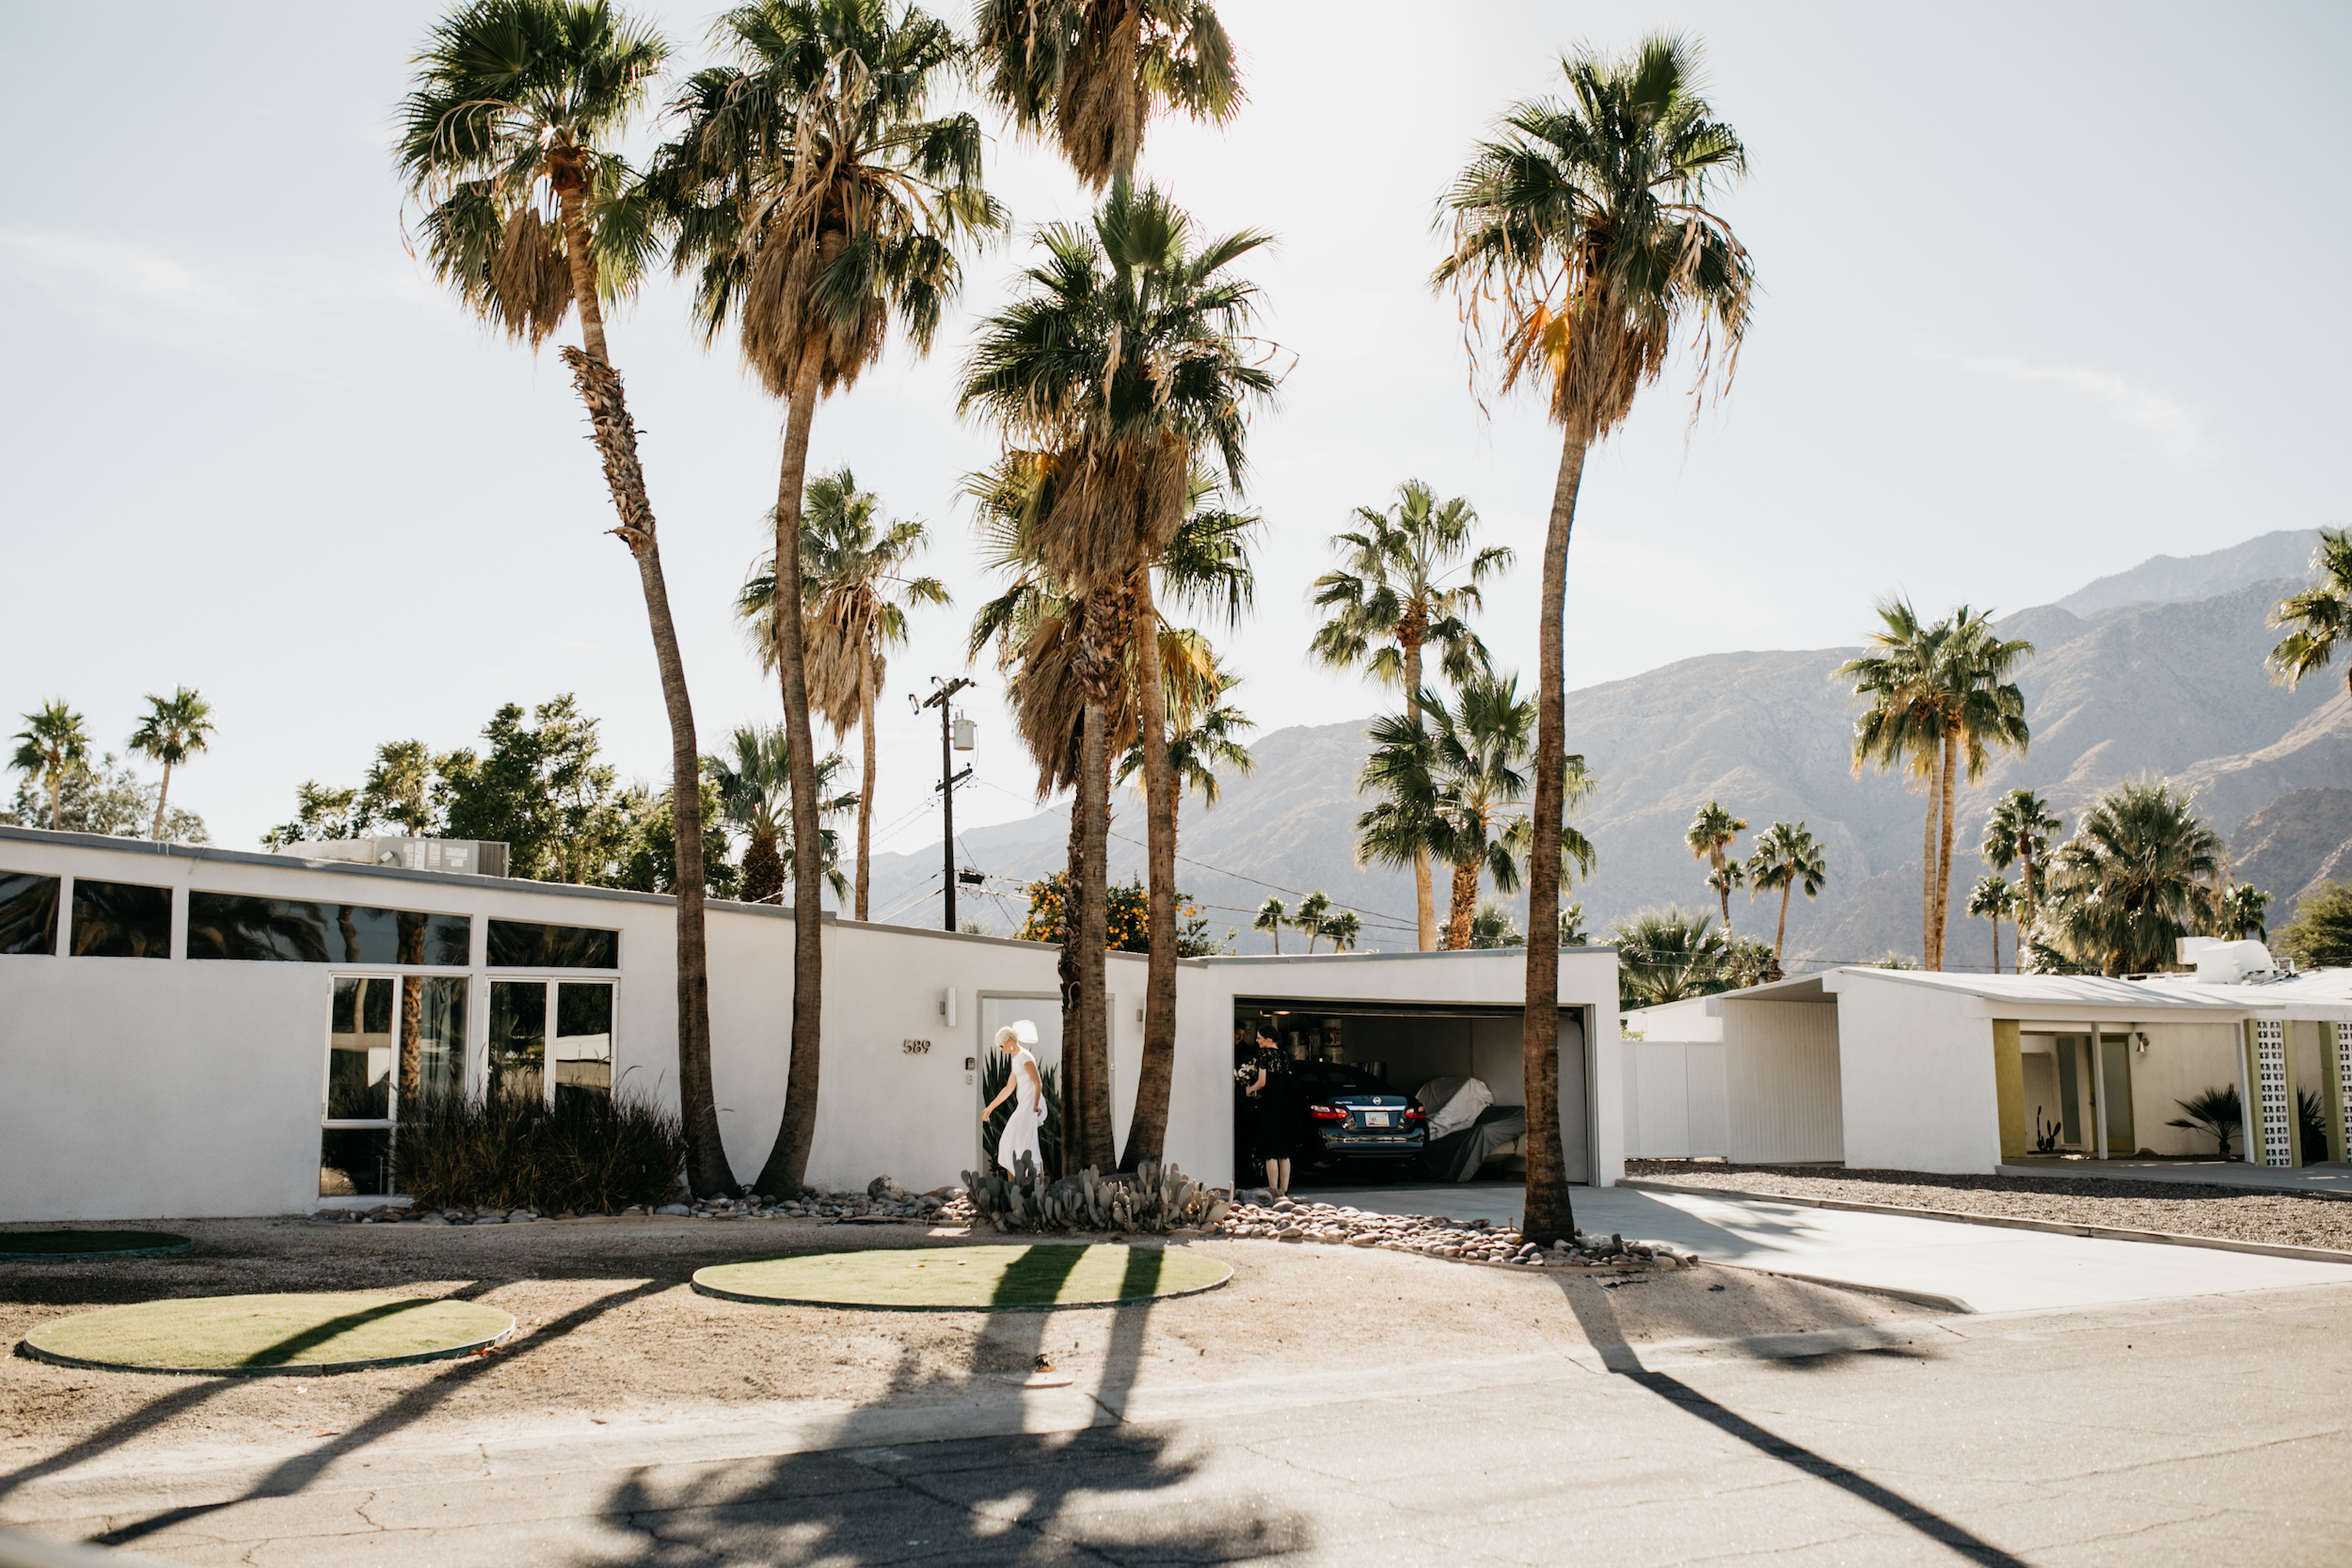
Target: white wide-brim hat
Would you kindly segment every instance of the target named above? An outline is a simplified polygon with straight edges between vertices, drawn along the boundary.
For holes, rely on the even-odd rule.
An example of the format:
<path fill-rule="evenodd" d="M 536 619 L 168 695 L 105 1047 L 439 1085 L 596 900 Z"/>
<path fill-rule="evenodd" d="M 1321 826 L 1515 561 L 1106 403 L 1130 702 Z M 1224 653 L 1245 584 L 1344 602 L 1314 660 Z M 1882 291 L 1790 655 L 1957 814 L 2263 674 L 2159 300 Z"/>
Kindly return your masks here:
<path fill-rule="evenodd" d="M 1012 1022 L 1010 1029 L 1016 1040 L 1025 1045 L 1035 1045 L 1040 1038 L 1036 1024 L 1030 1020 L 1023 1019 Z"/>

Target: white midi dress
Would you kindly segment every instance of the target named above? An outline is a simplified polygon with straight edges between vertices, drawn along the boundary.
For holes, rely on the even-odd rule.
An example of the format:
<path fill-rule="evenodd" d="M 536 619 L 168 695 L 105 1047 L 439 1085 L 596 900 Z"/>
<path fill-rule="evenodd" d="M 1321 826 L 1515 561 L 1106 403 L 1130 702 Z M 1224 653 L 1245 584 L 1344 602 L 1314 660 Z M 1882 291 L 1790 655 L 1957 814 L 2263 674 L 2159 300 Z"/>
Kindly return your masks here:
<path fill-rule="evenodd" d="M 1015 1085 L 1010 1113 L 999 1139 L 996 1154 L 997 1163 L 1008 1172 L 1015 1171 L 1020 1155 L 1028 1154 L 1033 1168 L 1042 1173 L 1043 1163 L 1039 1134 L 1044 1118 L 1041 1088 L 1033 1086 L 1029 1074 L 1037 1071 L 1036 1058 L 1026 1048 L 1016 1049 L 1010 1063 L 1010 1082 Z"/>

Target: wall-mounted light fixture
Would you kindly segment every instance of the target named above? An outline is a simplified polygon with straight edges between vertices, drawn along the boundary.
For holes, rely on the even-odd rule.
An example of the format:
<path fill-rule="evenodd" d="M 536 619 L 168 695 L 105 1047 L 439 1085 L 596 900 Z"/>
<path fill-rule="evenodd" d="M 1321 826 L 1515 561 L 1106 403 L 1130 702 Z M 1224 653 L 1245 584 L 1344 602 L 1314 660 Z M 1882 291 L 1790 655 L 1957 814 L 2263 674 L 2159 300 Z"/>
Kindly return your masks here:
<path fill-rule="evenodd" d="M 947 1026 L 954 1027 L 957 1022 L 957 989 L 950 987 L 944 990 L 940 1004 L 940 1014 Z"/>
<path fill-rule="evenodd" d="M 2144 1055 L 2149 1050 L 2149 1038 L 2145 1031 L 2136 1031 L 2132 1037 L 2137 1053 Z"/>

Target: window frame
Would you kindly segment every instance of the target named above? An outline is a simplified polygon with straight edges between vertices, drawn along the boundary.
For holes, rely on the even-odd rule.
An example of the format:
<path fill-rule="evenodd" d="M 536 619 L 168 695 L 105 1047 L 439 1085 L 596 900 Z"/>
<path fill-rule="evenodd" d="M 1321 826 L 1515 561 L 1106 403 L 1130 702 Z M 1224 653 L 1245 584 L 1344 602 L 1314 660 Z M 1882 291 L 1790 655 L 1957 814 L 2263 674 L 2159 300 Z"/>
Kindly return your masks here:
<path fill-rule="evenodd" d="M 553 988 L 565 984 L 599 984 L 611 988 L 611 1029 L 607 1037 L 614 1078 L 611 1092 L 618 1094 L 621 1031 L 621 982 L 619 971 L 576 970 L 535 971 L 519 969 L 508 971 L 484 970 L 482 1007 L 482 1049 L 477 1054 L 469 1048 L 469 1092 L 479 1098 L 488 1094 L 489 1048 L 488 1037 L 489 1021 L 494 1009 L 489 988 L 504 984 L 541 984 L 548 987 L 541 1063 L 543 1108 L 553 1108 L 557 1087 L 555 1044 L 560 1025 L 560 995 Z M 478 1060 L 479 1073 L 471 1070 Z"/>

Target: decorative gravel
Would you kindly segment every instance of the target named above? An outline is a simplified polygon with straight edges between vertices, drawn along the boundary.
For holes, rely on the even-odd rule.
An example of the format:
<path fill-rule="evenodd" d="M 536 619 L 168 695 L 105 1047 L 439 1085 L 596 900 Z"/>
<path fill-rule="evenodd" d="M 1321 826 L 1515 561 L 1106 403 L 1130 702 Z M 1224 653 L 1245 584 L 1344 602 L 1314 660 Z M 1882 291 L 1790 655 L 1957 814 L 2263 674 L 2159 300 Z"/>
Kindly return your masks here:
<path fill-rule="evenodd" d="M 2241 1187 L 2101 1178 L 1955 1175 L 1834 1166 L 1747 1165 L 1708 1162 L 1628 1160 L 1626 1175 L 1688 1185 L 1801 1197 L 1826 1198 L 2321 1248 L 2352 1252 L 2352 1203 L 2328 1197 Z"/>
<path fill-rule="evenodd" d="M 309 1216 L 316 1224 L 394 1224 L 430 1227 L 500 1225 L 589 1219 L 697 1218 L 710 1220 L 777 1219 L 919 1223 L 971 1223 L 968 1203 L 955 1219 L 948 1212 L 961 1198 L 960 1189 L 945 1187 L 922 1194 L 910 1193 L 883 1177 L 862 1191 L 834 1192 L 812 1187 L 796 1199 L 777 1199 L 752 1194 L 737 1199 L 684 1200 L 649 1208 L 632 1207 L 612 1213 L 528 1209 L 471 1208 L 419 1209 L 406 1205 L 381 1205 L 366 1209 L 322 1210 Z"/>
<path fill-rule="evenodd" d="M 1264 1202 L 1242 1202 L 1232 1205 L 1207 1228 L 1212 1235 L 1343 1244 L 1415 1253 L 1437 1259 L 1525 1267 L 1671 1267 L 1695 1264 L 1698 1257 L 1664 1242 L 1629 1241 L 1618 1235 L 1597 1236 L 1579 1231 L 1576 1243 L 1557 1243 L 1542 1250 L 1517 1231 L 1483 1219 L 1465 1222 L 1443 1217 L 1379 1212 L 1284 1197 Z"/>

